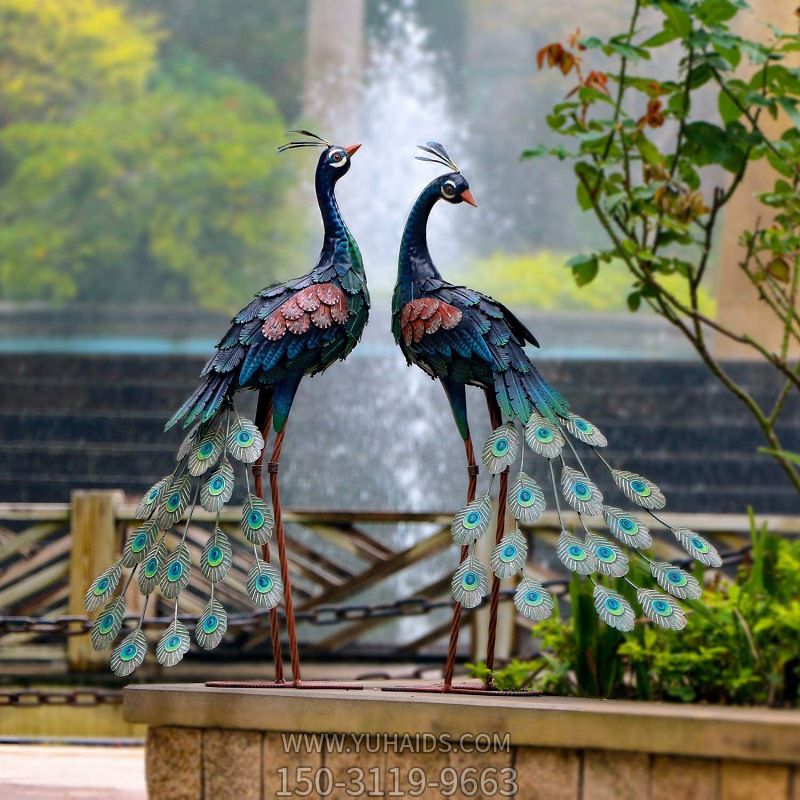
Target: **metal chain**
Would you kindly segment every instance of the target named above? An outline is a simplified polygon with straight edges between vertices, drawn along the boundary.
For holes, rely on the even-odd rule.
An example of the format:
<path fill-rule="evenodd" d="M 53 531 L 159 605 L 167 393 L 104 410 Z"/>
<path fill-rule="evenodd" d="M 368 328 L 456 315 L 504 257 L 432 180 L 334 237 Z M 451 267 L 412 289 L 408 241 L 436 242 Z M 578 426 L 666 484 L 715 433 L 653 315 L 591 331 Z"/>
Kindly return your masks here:
<path fill-rule="evenodd" d="M 296 622 L 320 626 L 374 619 L 387 619 L 423 615 L 451 607 L 451 599 L 432 600 L 422 597 L 411 597 L 384 604 L 345 604 L 334 606 L 318 606 L 312 610 L 295 612 Z M 56 635 L 58 638 L 84 634 L 91 630 L 93 622 L 89 617 L 82 615 L 65 615 L 46 619 L 29 616 L 0 616 L 0 635 L 12 633 L 35 633 Z M 230 613 L 228 619 L 228 630 L 236 629 L 249 630 L 262 627 L 270 611 L 262 609 L 254 609 L 246 612 Z M 722 557 L 724 566 L 734 566 L 742 562 L 751 549 L 749 544 L 737 550 L 725 553 Z M 542 584 L 557 596 L 567 593 L 569 578 L 547 581 Z M 142 624 L 144 628 L 162 627 L 172 622 L 175 617 L 145 617 Z M 505 603 L 514 599 L 514 589 L 501 591 L 500 600 Z M 179 619 L 184 622 L 193 623 L 196 617 L 182 614 Z M 686 567 L 693 563 L 691 558 L 675 562 L 680 566 Z M 279 608 L 279 615 L 284 618 L 284 611 Z M 130 617 L 131 621 L 138 622 L 138 618 Z"/>
<path fill-rule="evenodd" d="M 328 625 L 370 619 L 384 619 L 428 614 L 432 611 L 451 607 L 451 599 L 433 601 L 420 597 L 399 600 L 389 604 L 359 604 L 332 606 L 320 606 L 311 611 L 297 612 L 296 621 L 319 625 Z M 102 705 L 114 705 L 122 703 L 122 689 L 82 688 L 75 690 L 36 689 L 0 689 L 0 707 L 9 706 L 24 708 L 45 705 L 58 705 L 76 707 L 88 707 Z M 85 616 L 73 615 L 46 619 L 18 616 L 0 616 L 0 634 L 26 632 L 60 634 L 67 636 L 85 634 L 93 623 Z M 268 611 L 262 610 L 230 615 L 227 629 L 238 628 L 244 630 L 261 627 Z M 743 562 L 752 548 L 747 545 L 738 550 L 725 553 L 722 557 L 724 566 L 734 566 Z M 548 581 L 543 584 L 557 597 L 567 593 L 569 579 Z M 144 618 L 144 627 L 162 626 L 173 621 L 173 616 Z M 502 590 L 500 598 L 503 603 L 513 599 L 514 590 Z M 381 672 L 363 676 L 362 679 L 389 677 Z M 690 558 L 676 563 L 686 567 L 693 562 Z"/>
<path fill-rule="evenodd" d="M 435 601 L 420 597 L 412 597 L 385 604 L 346 604 L 334 606 L 320 606 L 308 611 L 296 611 L 295 616 L 296 622 L 322 626 L 373 619 L 386 619 L 421 615 L 452 606 L 449 598 Z M 44 619 L 31 616 L 0 616 L 0 635 L 12 633 L 34 633 L 47 634 L 63 637 L 86 634 L 94 623 L 89 617 L 81 615 L 60 616 Z M 258 628 L 262 626 L 271 611 L 263 609 L 255 609 L 245 612 L 229 613 L 227 630 Z M 144 617 L 142 628 L 162 627 L 174 621 L 174 615 L 166 617 Z M 559 580 L 544 584 L 555 594 L 561 596 L 566 590 L 566 582 Z M 507 590 L 501 594 L 504 601 L 513 600 L 514 590 Z M 179 615 L 178 620 L 192 623 L 197 617 L 190 615 Z M 138 623 L 138 616 L 128 616 L 126 620 Z M 278 612 L 281 619 L 286 618 L 282 607 Z"/>
<path fill-rule="evenodd" d="M 43 705 L 54 705 L 88 707 L 106 704 L 113 705 L 122 703 L 122 689 L 82 688 L 77 690 L 50 690 L 30 689 L 10 690 L 0 689 L 0 706 L 16 706 L 25 708 Z"/>

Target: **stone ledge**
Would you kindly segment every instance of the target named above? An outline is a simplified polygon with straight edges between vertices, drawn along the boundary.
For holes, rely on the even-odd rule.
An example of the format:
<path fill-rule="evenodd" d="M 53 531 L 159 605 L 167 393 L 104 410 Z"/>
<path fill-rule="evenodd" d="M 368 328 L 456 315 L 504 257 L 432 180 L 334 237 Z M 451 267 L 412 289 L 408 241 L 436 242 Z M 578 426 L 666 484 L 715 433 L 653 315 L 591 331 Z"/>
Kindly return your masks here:
<path fill-rule="evenodd" d="M 446 733 L 456 738 L 464 734 L 491 733 L 510 734 L 512 745 L 576 750 L 593 749 L 800 765 L 800 712 L 792 711 L 541 697 L 498 697 L 381 692 L 378 685 L 367 684 L 364 691 L 227 688 L 208 688 L 201 684 L 166 684 L 127 687 L 124 696 L 125 720 L 155 726 L 319 733 L 415 734 L 419 732 Z"/>

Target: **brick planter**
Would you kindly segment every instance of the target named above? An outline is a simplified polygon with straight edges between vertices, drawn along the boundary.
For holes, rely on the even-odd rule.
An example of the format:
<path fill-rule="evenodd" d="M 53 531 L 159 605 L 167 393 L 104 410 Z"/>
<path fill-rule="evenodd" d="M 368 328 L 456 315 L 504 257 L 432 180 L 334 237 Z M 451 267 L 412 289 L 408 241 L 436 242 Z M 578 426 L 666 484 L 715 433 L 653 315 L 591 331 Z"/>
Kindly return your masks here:
<path fill-rule="evenodd" d="M 550 698 L 386 693 L 374 685 L 357 692 L 329 691 L 224 689 L 189 684 L 128 687 L 125 693 L 125 718 L 130 722 L 148 724 L 147 781 L 151 800 L 190 798 L 249 800 L 284 797 L 514 797 L 537 800 L 800 800 L 800 712 Z M 338 736 L 289 738 L 289 734 L 345 734 Z M 452 795 L 444 794 L 455 783 L 459 787 Z"/>

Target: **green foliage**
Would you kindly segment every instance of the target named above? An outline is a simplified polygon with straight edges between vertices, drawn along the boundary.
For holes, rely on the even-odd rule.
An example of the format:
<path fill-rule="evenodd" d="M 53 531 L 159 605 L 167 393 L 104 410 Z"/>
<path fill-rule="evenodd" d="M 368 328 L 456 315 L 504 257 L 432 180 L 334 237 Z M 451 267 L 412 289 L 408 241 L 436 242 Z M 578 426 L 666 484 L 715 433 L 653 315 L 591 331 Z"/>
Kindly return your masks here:
<path fill-rule="evenodd" d="M 131 8 L 159 16 L 160 26 L 171 35 L 163 39 L 162 57 L 170 62 L 188 53 L 193 54 L 215 71 L 236 75 L 258 86 L 277 101 L 285 117 L 293 118 L 300 114 L 299 102 L 303 92 L 303 60 L 305 53 L 305 16 L 302 4 L 280 0 L 237 0 L 234 6 L 229 0 L 182 0 L 179 4 L 173 0 L 129 0 Z"/>
<path fill-rule="evenodd" d="M 623 635 L 599 621 L 592 604 L 591 582 L 574 577 L 570 588 L 572 614 L 565 622 L 556 617 L 537 625 L 532 634 L 540 639 L 541 656 L 530 661 L 516 661 L 494 672 L 498 686 L 503 689 L 525 688 L 557 695 L 753 705 L 800 705 L 800 654 L 796 645 L 800 637 L 800 543 L 772 536 L 752 522 L 752 553 L 732 582 L 721 580 L 708 587 L 702 601 L 693 605 L 688 626 L 682 631 L 662 630 L 651 624 L 639 623 L 634 631 Z M 486 677 L 485 665 L 471 665 L 472 674 Z M 630 593 L 621 580 L 615 588 Z M 635 577 L 641 585 L 645 576 Z"/>
<path fill-rule="evenodd" d="M 628 272 L 620 259 L 604 267 L 598 278 L 598 264 L 594 256 L 577 255 L 571 258 L 564 253 L 542 250 L 534 254 L 514 255 L 498 251 L 488 258 L 478 260 L 471 265 L 466 282 L 480 283 L 487 293 L 500 299 L 513 297 L 516 304 L 543 310 L 560 310 L 622 311 L 627 308 L 625 296 L 630 282 Z M 671 290 L 688 298 L 687 289 L 678 275 L 662 275 L 657 280 Z M 705 290 L 701 290 L 701 304 L 706 313 L 714 314 L 715 303 Z M 592 292 L 581 291 L 579 287 L 589 281 L 595 281 Z M 575 281 L 570 280 L 566 267 L 571 268 Z"/>
<path fill-rule="evenodd" d="M 626 31 L 547 44 L 538 52 L 537 63 L 576 81 L 545 118 L 550 129 L 567 140 L 566 146 L 537 146 L 523 152 L 523 158 L 553 157 L 572 163 L 577 205 L 600 223 L 607 244 L 570 262 L 577 286 L 593 285 L 612 265 L 622 262 L 628 270 L 627 286 L 620 288 L 632 313 L 648 307 L 679 329 L 717 379 L 745 405 L 763 432 L 770 451 L 796 490 L 800 493 L 800 468 L 782 454 L 779 420 L 789 394 L 800 392 L 800 373 L 790 354 L 800 343 L 800 70 L 790 60 L 800 49 L 800 34 L 762 28 L 769 41 L 759 42 L 742 37 L 743 15 L 752 13 L 744 0 L 632 0 Z M 756 162 L 773 183 L 760 197 L 763 218 L 772 221 L 762 227 L 760 217 L 735 221 L 743 227 L 741 269 L 751 285 L 752 297 L 774 316 L 775 328 L 783 334 L 777 344 L 735 320 L 716 320 L 704 300 L 722 210 L 742 188 L 746 172 Z M 767 401 L 756 400 L 714 354 L 712 339 L 722 337 L 750 350 L 777 373 L 783 384 Z M 678 57 L 678 69 L 654 69 L 654 53 L 668 45 Z M 699 99 L 714 101 L 720 116 L 701 120 L 695 112 Z"/>
<path fill-rule="evenodd" d="M 107 0 L 0 0 L 0 127 L 13 121 L 63 119 L 72 117 L 80 108 L 93 101 L 114 99 L 125 102 L 140 95 L 154 66 L 158 38 L 151 18 L 133 18 L 120 3 Z"/>
<path fill-rule="evenodd" d="M 110 0 L 45 0 L 40 3 L 0 0 L 0 60 L 5 74 L 0 86 L 0 165 L 0 297 L 13 300 L 146 302 L 195 301 L 208 308 L 231 311 L 256 289 L 297 269 L 296 256 L 301 224 L 291 210 L 292 161 L 275 156 L 287 127 L 273 100 L 254 85 L 228 73 L 210 70 L 199 56 L 183 49 L 168 63 L 154 60 L 160 39 L 153 16 L 134 17 L 123 3 Z"/>
<path fill-rule="evenodd" d="M 169 301 L 190 295 L 209 308 L 228 310 L 265 283 L 292 268 L 290 252 L 298 228 L 286 212 L 289 161 L 276 159 L 275 149 L 284 136 L 284 124 L 272 101 L 252 86 L 233 79 L 219 78 L 202 94 L 167 84 L 127 105 L 103 104 L 84 113 L 68 125 L 33 123 L 8 126 L 0 135 L 0 145 L 16 167 L 3 189 L 0 216 L 0 293 L 7 298 L 57 301 L 81 297 L 127 301 L 139 295 L 147 302 Z"/>

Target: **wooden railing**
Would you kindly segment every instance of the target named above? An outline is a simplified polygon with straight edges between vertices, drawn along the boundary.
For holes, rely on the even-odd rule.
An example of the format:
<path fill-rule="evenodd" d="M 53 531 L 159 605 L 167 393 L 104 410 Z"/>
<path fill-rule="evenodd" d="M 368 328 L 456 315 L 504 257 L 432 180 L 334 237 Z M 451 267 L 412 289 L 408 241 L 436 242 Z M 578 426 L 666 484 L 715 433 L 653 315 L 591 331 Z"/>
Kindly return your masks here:
<path fill-rule="evenodd" d="M 305 610 L 320 606 L 362 602 L 365 594 L 382 602 L 398 600 L 396 588 L 381 591 L 381 584 L 411 568 L 427 579 L 410 581 L 416 586 L 410 595 L 434 600 L 448 597 L 451 571 L 431 558 L 451 548 L 455 565 L 456 553 L 449 531 L 451 512 L 331 511 L 292 509 L 285 511 L 290 568 L 298 609 Z M 131 528 L 135 527 L 134 506 L 118 491 L 75 491 L 70 504 L 0 504 L 0 614 L 51 617 L 68 614 L 83 615 L 83 596 L 93 577 L 114 560 Z M 29 632 L 0 635 L 0 670 L 13 664 L 47 662 L 51 670 L 86 671 L 105 663 L 107 654 L 94 652 L 87 636 L 51 637 Z M 231 614 L 252 609 L 244 587 L 253 550 L 240 533 L 238 507 L 224 509 L 220 521 L 234 548 L 234 566 L 216 594 Z M 742 515 L 669 515 L 669 521 L 708 535 L 724 550 L 739 549 L 748 539 L 748 519 Z M 526 529 L 530 542 L 528 573 L 546 581 L 564 577 L 551 550 L 560 528 L 555 513 L 546 513 L 533 527 Z M 386 616 L 338 623 L 313 643 L 318 651 L 345 652 L 368 633 L 387 623 Z M 449 624 L 448 614 L 440 614 L 434 625 L 421 623 L 410 639 L 391 645 L 398 658 L 411 659 L 419 649 L 443 637 Z M 193 570 L 192 581 L 180 598 L 182 612 L 199 615 L 207 599 L 208 585 L 198 570 Z M 210 532 L 214 517 L 198 508 L 186 536 L 195 564 Z M 512 651 L 515 630 L 521 623 L 510 604 L 504 604 L 497 654 L 502 658 Z M 800 516 L 759 516 L 774 533 L 800 535 Z M 266 631 L 256 631 L 236 643 L 239 650 L 250 651 L 266 639 Z M 473 646 L 481 651 L 485 613 L 473 613 Z M 680 557 L 681 551 L 662 536 L 655 551 L 666 558 Z M 413 542 L 401 548 L 392 543 L 392 533 L 403 526 L 403 540 Z M 171 610 L 159 599 L 147 615 L 167 615 Z M 167 534 L 167 546 L 176 544 L 177 533 Z M 139 611 L 132 600 L 129 610 Z"/>

